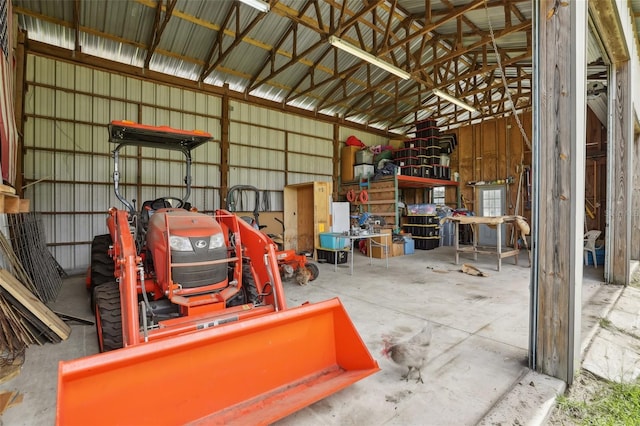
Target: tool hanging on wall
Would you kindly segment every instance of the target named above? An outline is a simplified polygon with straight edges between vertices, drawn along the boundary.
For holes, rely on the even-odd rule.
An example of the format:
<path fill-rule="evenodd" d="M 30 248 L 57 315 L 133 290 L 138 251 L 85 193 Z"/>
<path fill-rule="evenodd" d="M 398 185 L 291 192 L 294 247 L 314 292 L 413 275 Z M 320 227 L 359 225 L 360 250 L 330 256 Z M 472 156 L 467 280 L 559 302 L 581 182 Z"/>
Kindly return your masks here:
<path fill-rule="evenodd" d="M 514 216 L 520 216 L 520 208 L 521 202 L 522 188 L 523 172 L 524 168 L 521 163 L 520 165 L 517 165 L 516 170 L 518 173 L 518 184 L 516 199 L 516 203 L 514 211 Z M 510 245 L 514 247 L 517 242 L 513 240 L 515 240 L 515 236 L 516 234 L 514 229 L 512 227 L 510 237 Z"/>
<path fill-rule="evenodd" d="M 525 197 L 524 208 L 530 211 L 531 207 L 531 170 L 530 166 L 523 166 L 524 174 L 525 191 L 524 192 Z"/>

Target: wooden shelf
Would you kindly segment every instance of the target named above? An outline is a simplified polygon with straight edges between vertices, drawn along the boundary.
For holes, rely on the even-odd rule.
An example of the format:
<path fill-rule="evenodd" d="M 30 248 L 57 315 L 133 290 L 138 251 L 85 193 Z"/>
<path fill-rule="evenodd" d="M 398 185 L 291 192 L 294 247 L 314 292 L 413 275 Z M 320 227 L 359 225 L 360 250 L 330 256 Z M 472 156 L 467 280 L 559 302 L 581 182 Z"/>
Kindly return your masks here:
<path fill-rule="evenodd" d="M 402 175 L 397 175 L 398 183 L 398 188 L 424 188 L 428 187 L 449 186 L 459 186 L 459 182 L 449 180 L 445 180 L 428 178 L 424 178 Z"/>

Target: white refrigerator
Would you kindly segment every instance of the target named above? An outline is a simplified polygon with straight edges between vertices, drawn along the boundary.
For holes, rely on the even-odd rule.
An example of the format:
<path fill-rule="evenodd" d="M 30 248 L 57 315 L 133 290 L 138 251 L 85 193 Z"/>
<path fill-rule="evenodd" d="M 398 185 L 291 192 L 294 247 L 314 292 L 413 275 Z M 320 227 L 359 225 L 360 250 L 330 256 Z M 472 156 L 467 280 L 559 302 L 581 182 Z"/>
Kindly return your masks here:
<path fill-rule="evenodd" d="M 350 202 L 333 202 L 331 206 L 331 216 L 332 218 L 330 230 L 333 232 L 340 233 L 349 232 L 350 228 Z"/>

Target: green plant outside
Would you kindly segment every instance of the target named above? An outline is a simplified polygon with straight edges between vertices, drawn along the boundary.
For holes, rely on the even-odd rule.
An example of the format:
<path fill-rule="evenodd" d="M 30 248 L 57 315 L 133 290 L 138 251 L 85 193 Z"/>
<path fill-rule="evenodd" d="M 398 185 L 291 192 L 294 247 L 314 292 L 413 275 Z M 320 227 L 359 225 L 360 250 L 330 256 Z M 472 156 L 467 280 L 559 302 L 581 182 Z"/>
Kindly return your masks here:
<path fill-rule="evenodd" d="M 640 424 L 640 381 L 630 384 L 599 381 L 592 394 L 580 401 L 572 399 L 563 395 L 557 398 L 557 409 L 561 411 L 566 418 L 578 425 L 596 425 L 601 426 L 636 425 Z"/>

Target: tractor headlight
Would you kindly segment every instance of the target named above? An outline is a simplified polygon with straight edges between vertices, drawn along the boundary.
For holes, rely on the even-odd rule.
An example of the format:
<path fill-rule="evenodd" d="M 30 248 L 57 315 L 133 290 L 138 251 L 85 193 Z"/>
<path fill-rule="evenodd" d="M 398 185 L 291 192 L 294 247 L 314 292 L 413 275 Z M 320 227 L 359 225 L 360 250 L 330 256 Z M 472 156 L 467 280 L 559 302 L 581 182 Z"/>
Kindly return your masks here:
<path fill-rule="evenodd" d="M 186 251 L 194 251 L 190 241 L 188 237 L 174 236 L 169 236 L 169 243 L 172 250 L 185 252 Z"/>
<path fill-rule="evenodd" d="M 213 249 L 217 248 L 222 247 L 225 245 L 224 237 L 222 233 L 218 233 L 213 235 L 210 237 L 209 249 Z"/>

